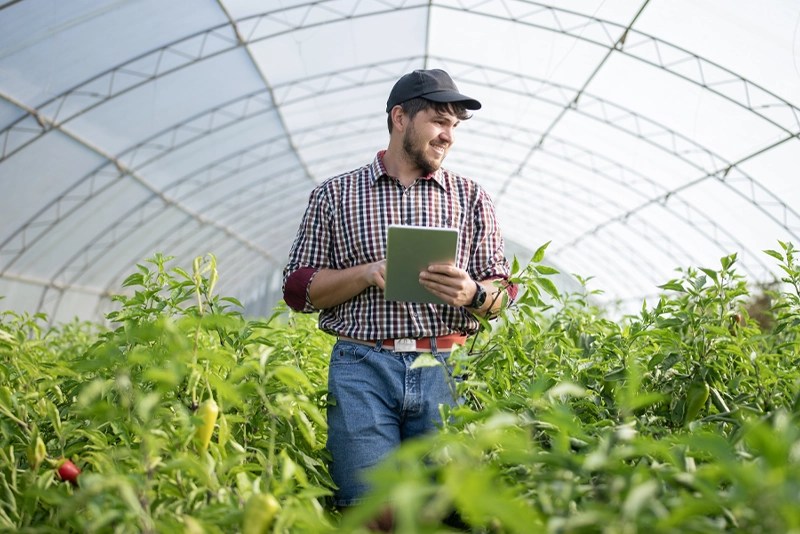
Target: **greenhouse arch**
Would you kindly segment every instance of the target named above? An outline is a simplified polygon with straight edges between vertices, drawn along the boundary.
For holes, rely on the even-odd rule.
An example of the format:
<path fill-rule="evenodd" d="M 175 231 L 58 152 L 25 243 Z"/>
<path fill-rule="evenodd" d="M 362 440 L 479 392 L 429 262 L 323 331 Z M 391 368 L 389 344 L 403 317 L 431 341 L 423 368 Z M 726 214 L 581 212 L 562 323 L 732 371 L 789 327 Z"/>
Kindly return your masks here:
<path fill-rule="evenodd" d="M 600 302 L 625 310 L 655 296 L 677 267 L 716 266 L 721 257 L 736 253 L 738 269 L 754 284 L 771 284 L 781 272 L 763 252 L 781 241 L 800 242 L 796 172 L 800 129 L 797 7 L 792 2 L 703 4 L 686 1 L 551 3 L 520 0 L 439 0 L 284 1 L 268 4 L 221 0 L 217 2 L 87 2 L 65 6 L 25 0 L 0 3 L 0 174 L 4 190 L 0 208 L 0 290 L 9 309 L 46 313 L 55 320 L 102 317 L 134 266 L 159 251 L 175 257 L 178 265 L 211 251 L 219 258 L 220 292 L 240 299 L 251 314 L 266 313 L 280 298 L 280 274 L 310 190 L 326 178 L 365 163 L 387 143 L 383 103 L 394 79 L 413 68 L 445 68 L 467 94 L 476 94 L 485 105 L 461 130 L 447 166 L 475 178 L 493 196 L 510 251 L 525 262 L 540 245 L 550 241 L 546 260 L 565 274 L 592 278 L 590 288 L 601 290 Z"/>

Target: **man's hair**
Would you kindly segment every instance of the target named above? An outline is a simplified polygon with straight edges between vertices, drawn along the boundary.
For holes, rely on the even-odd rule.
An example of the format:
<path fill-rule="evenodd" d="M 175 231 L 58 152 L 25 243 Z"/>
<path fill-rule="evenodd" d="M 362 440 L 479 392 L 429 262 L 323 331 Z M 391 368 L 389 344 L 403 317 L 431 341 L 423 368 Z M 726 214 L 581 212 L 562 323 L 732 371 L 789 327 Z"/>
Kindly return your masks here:
<path fill-rule="evenodd" d="M 457 117 L 461 121 L 469 119 L 472 115 L 468 113 L 467 109 L 462 103 L 458 102 L 444 103 L 431 101 L 421 97 L 417 97 L 399 104 L 411 120 L 416 114 L 422 111 L 432 108 L 438 113 L 451 113 Z M 390 134 L 393 129 L 391 110 L 387 115 L 387 126 Z"/>

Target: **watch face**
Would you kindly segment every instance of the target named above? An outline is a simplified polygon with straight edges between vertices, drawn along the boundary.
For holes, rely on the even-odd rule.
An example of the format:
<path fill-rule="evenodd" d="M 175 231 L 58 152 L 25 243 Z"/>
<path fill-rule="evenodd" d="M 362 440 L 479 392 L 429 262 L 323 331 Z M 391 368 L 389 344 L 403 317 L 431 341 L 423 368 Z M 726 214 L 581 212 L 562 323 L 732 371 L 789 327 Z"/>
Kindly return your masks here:
<path fill-rule="evenodd" d="M 476 309 L 481 307 L 484 303 L 486 298 L 486 292 L 484 288 L 480 284 L 476 282 L 477 290 L 472 302 L 471 307 Z"/>

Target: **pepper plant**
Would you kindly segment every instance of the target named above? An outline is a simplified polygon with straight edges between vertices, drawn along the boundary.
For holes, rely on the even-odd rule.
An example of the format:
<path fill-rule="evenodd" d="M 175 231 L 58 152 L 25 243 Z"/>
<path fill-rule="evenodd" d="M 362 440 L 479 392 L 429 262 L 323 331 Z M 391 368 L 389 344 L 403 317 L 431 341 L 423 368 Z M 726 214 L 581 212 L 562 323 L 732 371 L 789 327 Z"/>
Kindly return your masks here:
<path fill-rule="evenodd" d="M 78 321 L 50 327 L 46 316 L 0 311 L 0 530 L 20 532 L 365 532 L 364 524 L 386 504 L 394 508 L 397 533 L 464 531 L 483 532 L 800 532 L 799 384 L 800 270 L 793 244 L 780 242 L 778 249 L 767 251 L 785 275 L 758 299 L 771 303 L 753 319 L 751 287 L 737 271 L 736 254 L 721 258 L 718 267 L 685 267 L 660 287 L 661 295 L 634 314 L 616 318 L 593 303 L 592 279 L 578 277 L 583 290 L 563 295 L 550 279 L 557 271 L 544 264 L 546 243 L 524 265 L 515 260 L 513 278 L 521 293 L 495 321 L 482 321 L 482 331 L 451 355 L 462 404 L 444 412 L 441 431 L 404 444 L 369 474 L 373 488 L 364 504 L 343 515 L 331 506 L 333 483 L 327 471 L 325 410 L 327 361 L 334 338 L 318 330 L 314 315 L 295 314 L 280 304 L 268 318 L 244 318 L 238 300 L 216 295 L 217 268 L 215 256 L 198 257 L 187 270 L 160 253 L 140 264 L 124 282 L 116 308 L 102 325 Z"/>

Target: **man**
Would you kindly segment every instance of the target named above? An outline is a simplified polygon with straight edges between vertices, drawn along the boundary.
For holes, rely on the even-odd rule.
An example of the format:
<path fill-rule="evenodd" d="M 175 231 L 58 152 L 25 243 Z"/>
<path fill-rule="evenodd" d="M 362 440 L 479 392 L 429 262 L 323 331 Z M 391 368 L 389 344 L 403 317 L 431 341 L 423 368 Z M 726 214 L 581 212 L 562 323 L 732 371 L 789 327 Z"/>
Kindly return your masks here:
<path fill-rule="evenodd" d="M 455 128 L 482 104 L 460 93 L 445 70 L 417 70 L 401 77 L 394 86 L 387 101 L 389 144 L 369 165 L 329 179 L 314 189 L 284 270 L 284 299 L 291 308 L 305 312 L 320 311 L 319 328 L 338 337 L 329 366 L 328 448 L 332 456 L 331 474 L 338 487 L 334 502 L 341 507 L 356 505 L 368 488 L 361 475 L 404 440 L 432 430 L 440 423 L 439 405 L 456 403 L 446 358 L 453 346 L 461 344 L 480 327 L 474 315 L 491 316 L 499 310 L 509 271 L 492 201 L 478 184 L 440 167 L 453 143 Z M 420 274 L 420 284 L 448 304 L 444 305 L 385 301 L 384 292 L 387 228 L 391 223 L 455 228 L 460 232 L 455 265 L 436 263 Z M 432 353 L 444 366 L 411 368 L 419 353 Z"/>

